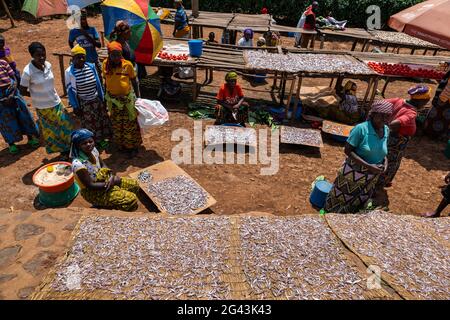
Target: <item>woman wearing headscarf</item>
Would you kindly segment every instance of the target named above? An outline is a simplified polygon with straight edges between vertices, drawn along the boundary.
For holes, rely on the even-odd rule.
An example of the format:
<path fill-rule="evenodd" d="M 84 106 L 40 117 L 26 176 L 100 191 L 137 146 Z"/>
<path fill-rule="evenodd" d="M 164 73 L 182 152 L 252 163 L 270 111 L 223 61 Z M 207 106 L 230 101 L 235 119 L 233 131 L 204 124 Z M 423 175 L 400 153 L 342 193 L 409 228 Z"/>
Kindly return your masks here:
<path fill-rule="evenodd" d="M 340 94 L 341 102 L 335 116 L 337 121 L 347 124 L 352 125 L 358 122 L 361 118 L 361 112 L 356 94 L 357 86 L 355 82 L 348 80 L 344 86 Z"/>
<path fill-rule="evenodd" d="M 52 70 L 52 65 L 46 59 L 46 49 L 40 42 L 34 42 L 29 45 L 29 50 L 32 60 L 24 69 L 21 81 L 20 88 L 22 95 L 31 95 L 32 104 L 36 110 L 38 117 L 38 123 L 40 127 L 40 131 L 46 144 L 46 150 L 48 154 L 60 152 L 63 156 L 67 156 L 70 148 L 70 135 L 73 129 L 73 123 L 54 87 L 54 76 Z"/>
<path fill-rule="evenodd" d="M 172 35 L 176 38 L 189 38 L 190 28 L 188 24 L 188 18 L 183 5 L 183 1 L 181 0 L 174 0 L 174 5 L 176 10 L 175 19 L 174 30 Z"/>
<path fill-rule="evenodd" d="M 238 42 L 238 46 L 245 47 L 253 47 L 253 36 L 254 34 L 252 29 L 248 28 L 244 30 L 243 36 Z"/>
<path fill-rule="evenodd" d="M 107 111 L 104 98 L 104 93 L 101 81 L 94 63 L 90 63 L 86 61 L 87 57 L 85 49 L 78 45 L 71 50 L 72 54 L 72 65 L 65 71 L 65 79 L 69 102 L 74 112 L 79 118 L 84 127 L 88 129 L 94 133 L 96 143 L 101 149 L 105 149 L 108 145 L 108 141 L 112 135 L 111 123 Z"/>
<path fill-rule="evenodd" d="M 16 144 L 22 140 L 24 135 L 27 135 L 28 139 L 28 144 L 34 147 L 39 147 L 39 142 L 37 138 L 40 135 L 36 124 L 29 110 L 25 101 L 17 89 L 18 81 L 13 70 L 7 62 L 3 60 L 0 60 L 0 132 L 6 142 L 9 146 L 9 152 L 12 154 L 17 154 L 19 150 Z"/>
<path fill-rule="evenodd" d="M 389 99 L 384 100 L 393 104 L 393 113 L 389 123 L 390 130 L 390 134 L 388 142 L 388 168 L 385 174 L 380 177 L 379 186 L 382 187 L 390 187 L 395 176 L 399 168 L 407 146 L 411 139 L 416 134 L 416 124 L 417 112 L 421 110 L 431 99 L 431 89 L 427 86 L 419 85 L 409 89 L 408 92 L 411 98 L 407 100 L 399 98 Z"/>
<path fill-rule="evenodd" d="M 81 189 L 81 194 L 85 200 L 97 207 L 101 207 L 126 211 L 133 211 L 137 209 L 138 205 L 137 195 L 140 189 L 137 181 L 129 178 L 121 178 L 113 174 L 111 170 L 106 167 L 100 156 L 99 152 L 95 146 L 94 134 L 85 128 L 72 132 L 71 139 L 71 150 L 72 168 L 75 175 L 75 178 Z"/>
<path fill-rule="evenodd" d="M 249 105 L 244 100 L 244 95 L 242 89 L 238 83 L 237 85 L 237 80 L 238 76 L 236 72 L 229 72 L 225 78 L 226 83 L 222 85 L 216 98 L 218 103 L 216 107 L 216 125 L 220 125 L 226 123 L 235 123 L 244 126 L 248 119 L 248 111 Z"/>
<path fill-rule="evenodd" d="M 347 158 L 339 172 L 331 190 L 327 197 L 324 209 L 328 212 L 339 213 L 355 213 L 365 209 L 370 202 L 380 175 L 387 169 L 387 142 L 389 135 L 389 127 L 386 125 L 391 117 L 393 105 L 386 101 L 376 101 L 372 106 L 368 120 L 354 127 L 349 136 L 345 148 L 345 152 Z"/>
<path fill-rule="evenodd" d="M 138 148 L 142 143 L 142 139 L 139 126 L 137 120 L 137 113 L 135 107 L 136 96 L 140 97 L 139 88 L 136 79 L 136 75 L 133 67 L 130 61 L 126 60 L 122 57 L 122 45 L 115 41 L 108 44 L 108 57 L 103 63 L 103 77 L 105 80 L 106 93 L 105 98 L 110 113 L 113 130 L 113 136 L 114 142 L 118 145 L 120 150 L 130 154 L 133 158 L 138 152 Z"/>

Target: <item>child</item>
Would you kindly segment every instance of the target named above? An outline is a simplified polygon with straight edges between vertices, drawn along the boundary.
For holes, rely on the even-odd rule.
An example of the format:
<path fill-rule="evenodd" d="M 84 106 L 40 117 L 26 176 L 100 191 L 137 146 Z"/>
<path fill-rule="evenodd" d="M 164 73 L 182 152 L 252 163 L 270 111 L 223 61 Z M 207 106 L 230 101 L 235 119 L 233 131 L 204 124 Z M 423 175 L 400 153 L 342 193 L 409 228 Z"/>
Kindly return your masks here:
<path fill-rule="evenodd" d="M 434 212 L 428 212 L 422 215 L 422 217 L 431 218 L 435 218 L 440 217 L 440 216 L 442 212 L 447 206 L 450 202 L 450 172 L 445 178 L 445 180 L 446 186 L 442 186 L 442 192 L 443 198 L 441 202 L 437 208 Z"/>
<path fill-rule="evenodd" d="M 215 43 L 219 43 L 215 40 L 215 34 L 214 32 L 210 32 L 209 35 L 209 37 L 207 41 L 207 44 Z"/>
<path fill-rule="evenodd" d="M 20 73 L 17 69 L 16 62 L 15 62 L 13 57 L 11 54 L 10 48 L 5 45 L 5 39 L 1 34 L 0 37 L 0 60 L 2 60 L 7 61 L 14 73 L 19 84 L 20 82 Z"/>

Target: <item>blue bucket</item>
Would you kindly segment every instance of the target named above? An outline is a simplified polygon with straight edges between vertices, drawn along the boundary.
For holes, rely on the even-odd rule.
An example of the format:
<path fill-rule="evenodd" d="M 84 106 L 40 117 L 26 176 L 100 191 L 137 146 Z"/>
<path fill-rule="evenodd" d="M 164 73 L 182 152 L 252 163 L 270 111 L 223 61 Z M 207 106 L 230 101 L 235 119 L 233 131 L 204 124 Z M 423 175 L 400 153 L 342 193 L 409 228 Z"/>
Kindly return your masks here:
<path fill-rule="evenodd" d="M 257 75 L 253 77 L 254 79 L 252 80 L 256 83 L 262 83 L 264 82 L 266 78 L 266 74 L 257 74 Z"/>
<path fill-rule="evenodd" d="M 324 207 L 328 193 L 330 192 L 333 186 L 332 184 L 325 180 L 323 180 L 316 182 L 316 183 L 312 192 L 311 191 L 310 200 L 311 204 L 315 207 L 320 209 Z"/>
<path fill-rule="evenodd" d="M 188 41 L 190 56 L 193 57 L 199 57 L 202 55 L 203 49 L 203 40 L 190 40 Z"/>

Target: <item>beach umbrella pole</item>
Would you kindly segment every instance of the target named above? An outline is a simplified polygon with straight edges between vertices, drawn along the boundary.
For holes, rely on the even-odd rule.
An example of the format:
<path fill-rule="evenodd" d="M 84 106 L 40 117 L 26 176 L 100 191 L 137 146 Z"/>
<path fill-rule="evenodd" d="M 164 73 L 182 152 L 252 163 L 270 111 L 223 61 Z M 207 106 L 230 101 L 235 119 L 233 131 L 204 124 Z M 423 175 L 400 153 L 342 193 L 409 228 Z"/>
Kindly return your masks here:
<path fill-rule="evenodd" d="M 11 25 L 14 29 L 15 25 L 14 20 L 8 7 L 5 1 L 6 0 L 1 0 L 2 2 L 2 4 L 11 22 Z"/>

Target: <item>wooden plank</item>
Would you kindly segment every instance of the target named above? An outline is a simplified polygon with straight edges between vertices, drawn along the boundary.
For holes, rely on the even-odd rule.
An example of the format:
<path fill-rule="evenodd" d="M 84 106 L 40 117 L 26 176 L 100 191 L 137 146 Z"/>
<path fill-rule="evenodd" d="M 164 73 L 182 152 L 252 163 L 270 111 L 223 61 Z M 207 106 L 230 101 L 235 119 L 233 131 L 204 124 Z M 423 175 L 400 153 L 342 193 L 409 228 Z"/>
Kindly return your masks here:
<path fill-rule="evenodd" d="M 321 134 L 319 130 L 298 128 L 294 127 L 281 126 L 280 131 L 280 139 L 281 143 L 300 145 L 304 145 L 309 146 L 321 148 L 323 147 L 323 143 Z M 291 135 L 295 136 L 295 141 L 289 138 L 290 134 Z"/>
<path fill-rule="evenodd" d="M 323 132 L 331 134 L 340 136 L 347 137 L 350 135 L 350 131 L 355 127 L 347 125 L 327 120 L 324 120 L 322 126 L 322 130 Z"/>
<path fill-rule="evenodd" d="M 162 181 L 166 179 L 173 178 L 177 176 L 184 176 L 192 180 L 206 192 L 208 196 L 207 202 L 205 206 L 196 210 L 191 214 L 197 214 L 216 204 L 218 202 L 204 189 L 188 174 L 171 160 L 168 160 L 138 171 L 131 174 L 129 176 L 134 179 L 138 180 L 139 184 L 141 188 L 154 203 L 163 214 L 170 215 L 162 208 L 160 200 L 149 193 L 146 184 L 139 182 L 138 177 L 141 172 L 148 171 L 152 175 L 153 179 L 152 181 L 156 183 Z"/>

